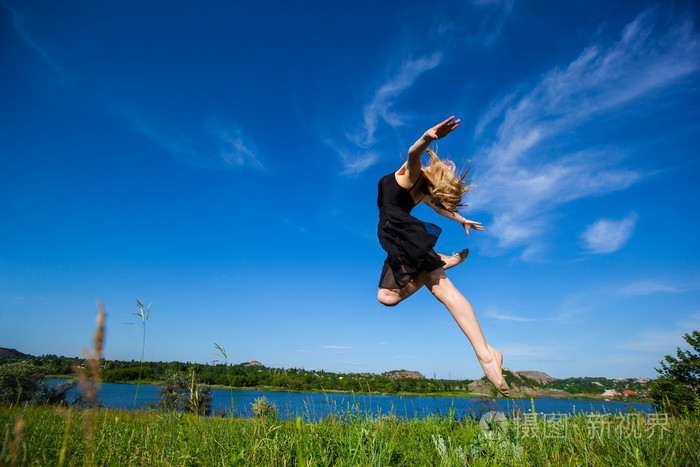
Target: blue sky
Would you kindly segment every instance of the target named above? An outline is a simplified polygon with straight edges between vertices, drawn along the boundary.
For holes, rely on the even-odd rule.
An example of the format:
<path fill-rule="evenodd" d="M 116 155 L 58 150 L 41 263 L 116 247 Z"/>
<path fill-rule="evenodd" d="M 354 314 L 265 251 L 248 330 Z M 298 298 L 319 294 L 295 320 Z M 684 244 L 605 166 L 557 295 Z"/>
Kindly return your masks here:
<path fill-rule="evenodd" d="M 470 258 L 448 275 L 473 305 L 488 341 L 504 353 L 504 366 L 516 370 L 541 370 L 553 376 L 653 377 L 659 360 L 683 343 L 682 334 L 700 328 L 700 254 L 697 239 L 699 201 L 700 41 L 698 5 L 693 1 L 635 2 L 486 1 L 388 2 L 62 2 L 2 0 L 0 22 L 0 345 L 35 354 L 79 355 L 90 343 L 98 299 L 108 307 L 106 358 L 140 359 L 141 330 L 126 324 L 138 298 L 152 305 L 147 331 L 146 360 L 212 362 L 215 342 L 225 347 L 232 363 L 256 359 L 268 366 L 374 373 L 403 368 L 440 378 L 477 378 L 482 375 L 472 350 L 447 311 L 425 289 L 393 309 L 376 302 L 377 279 L 385 256 L 376 239 L 376 183 L 400 166 L 409 146 L 429 127 L 453 114 L 462 119 L 461 127 L 439 143 L 439 153 L 471 166 L 475 188 L 469 195 L 465 217 L 483 222 L 486 230 L 465 237 L 462 228 L 420 205 L 415 216 L 444 227 L 437 250 L 447 253 L 470 247 Z"/>

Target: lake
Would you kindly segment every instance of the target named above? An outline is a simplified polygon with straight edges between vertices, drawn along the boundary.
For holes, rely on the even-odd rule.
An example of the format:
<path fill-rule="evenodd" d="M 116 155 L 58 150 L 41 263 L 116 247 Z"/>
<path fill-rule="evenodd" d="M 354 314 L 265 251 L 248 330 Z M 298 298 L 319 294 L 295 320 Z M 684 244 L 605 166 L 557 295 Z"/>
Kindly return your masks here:
<path fill-rule="evenodd" d="M 212 407 L 214 413 L 230 412 L 232 407 L 236 415 L 242 417 L 252 417 L 251 404 L 258 398 L 264 396 L 272 403 L 276 405 L 280 418 L 289 420 L 300 416 L 305 420 L 314 421 L 322 419 L 331 414 L 339 415 L 351 411 L 358 411 L 363 414 L 386 415 L 393 414 L 400 418 L 423 418 L 434 415 L 447 415 L 451 410 L 458 418 L 473 414 L 478 416 L 491 410 L 496 410 L 509 413 L 516 409 L 526 413 L 532 411 L 532 400 L 523 400 L 429 397 L 413 397 L 358 394 L 305 393 L 239 390 L 234 391 L 214 389 Z M 570 414 L 583 412 L 614 413 L 623 413 L 629 411 L 629 407 L 641 412 L 654 412 L 653 406 L 649 403 L 601 401 L 589 401 L 551 398 L 534 399 L 535 412 L 547 414 Z M 106 408 L 132 409 L 137 384 L 126 384 L 103 383 L 99 397 L 100 402 Z M 158 404 L 159 394 L 159 386 L 151 385 L 140 385 L 136 409 L 145 409 L 149 404 Z M 58 384 L 63 380 L 51 380 L 51 384 Z"/>

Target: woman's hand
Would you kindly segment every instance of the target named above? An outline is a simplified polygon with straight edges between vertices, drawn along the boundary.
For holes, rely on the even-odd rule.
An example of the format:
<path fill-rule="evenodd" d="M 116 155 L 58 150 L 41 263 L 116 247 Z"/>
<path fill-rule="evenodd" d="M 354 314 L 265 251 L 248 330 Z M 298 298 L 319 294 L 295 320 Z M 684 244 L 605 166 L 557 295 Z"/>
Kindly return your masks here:
<path fill-rule="evenodd" d="M 454 116 L 449 117 L 449 118 L 430 129 L 425 132 L 425 136 L 429 136 L 432 140 L 436 140 L 446 136 L 458 126 L 461 120 L 459 119 L 455 120 Z"/>
<path fill-rule="evenodd" d="M 421 156 L 431 143 L 438 139 L 445 137 L 459 125 L 460 119 L 455 120 L 454 116 L 451 117 L 426 131 L 410 148 L 408 154 L 408 160 L 407 167 L 410 173 L 411 172 L 419 173 L 421 166 Z"/>
<path fill-rule="evenodd" d="M 470 228 L 476 230 L 482 231 L 485 229 L 484 228 L 480 222 L 471 221 L 471 220 L 464 219 L 461 223 L 464 228 L 466 232 L 467 236 L 469 236 L 469 230 Z"/>

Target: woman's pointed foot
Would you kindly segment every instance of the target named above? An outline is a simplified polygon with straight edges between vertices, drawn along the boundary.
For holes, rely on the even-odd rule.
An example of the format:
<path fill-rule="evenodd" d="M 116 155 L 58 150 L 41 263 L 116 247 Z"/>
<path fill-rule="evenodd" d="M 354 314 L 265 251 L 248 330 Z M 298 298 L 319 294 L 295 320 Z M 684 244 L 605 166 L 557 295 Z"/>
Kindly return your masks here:
<path fill-rule="evenodd" d="M 449 269 L 458 265 L 462 263 L 467 257 L 469 253 L 469 249 L 465 249 L 461 251 L 450 256 L 439 254 L 441 258 L 445 263 L 444 269 Z"/>
<path fill-rule="evenodd" d="M 457 253 L 453 253 L 452 257 L 456 257 L 459 259 L 460 263 L 464 261 L 467 257 L 469 253 L 469 249 L 467 248 Z"/>
<path fill-rule="evenodd" d="M 502 382 L 499 386 L 495 386 L 496 390 L 504 397 L 506 398 L 510 398 L 510 389 L 504 378 Z"/>
<path fill-rule="evenodd" d="M 501 395 L 505 397 L 510 397 L 509 387 L 502 372 L 502 365 L 503 357 L 500 351 L 494 349 L 489 346 L 491 357 L 488 361 L 479 360 L 485 375 L 487 378 Z"/>

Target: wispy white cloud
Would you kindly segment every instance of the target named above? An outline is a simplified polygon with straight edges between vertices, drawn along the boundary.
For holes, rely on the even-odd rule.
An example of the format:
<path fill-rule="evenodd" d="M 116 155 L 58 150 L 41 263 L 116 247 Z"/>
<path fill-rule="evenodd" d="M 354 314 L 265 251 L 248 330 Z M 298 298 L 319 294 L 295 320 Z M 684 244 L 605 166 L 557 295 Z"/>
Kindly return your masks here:
<path fill-rule="evenodd" d="M 500 307 L 493 305 L 488 306 L 483 312 L 485 317 L 501 321 L 507 321 L 523 323 L 562 322 L 569 322 L 577 317 L 581 314 L 582 309 L 578 302 L 581 297 L 578 296 L 571 299 L 564 301 L 561 305 L 552 307 L 551 309 L 531 308 L 528 309 L 521 306 L 515 306 L 507 307 L 509 311 L 503 311 Z"/>
<path fill-rule="evenodd" d="M 474 138 L 475 140 L 479 138 L 487 127 L 495 120 L 499 118 L 518 95 L 518 92 L 512 92 L 493 103 L 481 117 L 476 126 L 474 132 Z"/>
<path fill-rule="evenodd" d="M 529 317 L 517 316 L 510 312 L 503 312 L 494 308 L 495 307 L 488 307 L 484 312 L 484 316 L 489 318 L 503 321 L 526 322 L 538 321 L 539 319 Z"/>
<path fill-rule="evenodd" d="M 659 293 L 690 293 L 700 290 L 700 283 L 694 279 L 673 282 L 668 280 L 662 281 L 655 279 L 639 279 L 634 281 L 619 283 L 607 283 L 587 288 L 563 300 L 562 304 L 554 307 L 555 314 L 543 320 L 547 320 L 565 322 L 574 319 L 585 319 L 589 314 L 603 313 L 612 307 L 631 306 L 629 300 L 641 296 L 646 296 Z"/>
<path fill-rule="evenodd" d="M 501 346 L 500 351 L 508 357 L 508 361 L 530 361 L 534 360 L 561 361 L 566 361 L 563 359 L 552 358 L 555 354 L 561 356 L 563 349 L 558 349 L 551 346 L 540 346 L 534 345 L 520 344 L 518 345 L 509 345 Z"/>
<path fill-rule="evenodd" d="M 643 280 L 624 287 L 620 289 L 619 294 L 626 296 L 644 296 L 659 293 L 676 293 L 681 292 L 685 289 L 679 286 L 652 280 Z"/>
<path fill-rule="evenodd" d="M 472 4 L 478 7 L 487 7 L 492 9 L 491 14 L 485 15 L 479 27 L 480 33 L 474 38 L 469 38 L 473 41 L 477 41 L 479 45 L 488 47 L 494 44 L 500 36 L 509 16 L 514 4 L 514 0 L 472 0 Z"/>
<path fill-rule="evenodd" d="M 236 128 L 230 129 L 219 128 L 212 131 L 212 134 L 219 139 L 219 156 L 226 166 L 248 166 L 259 170 L 264 168 L 259 156 L 257 147 L 250 138 L 245 138 L 241 130 Z"/>
<path fill-rule="evenodd" d="M 697 312 L 672 324 L 664 329 L 657 329 L 641 332 L 631 339 L 627 341 L 620 343 L 617 347 L 621 349 L 634 351 L 640 353 L 662 355 L 675 353 L 677 347 L 685 348 L 687 344 L 682 336 L 687 333 L 689 333 L 694 329 L 700 329 L 700 313 Z"/>
<path fill-rule="evenodd" d="M 438 25 L 434 28 L 442 46 L 467 47 L 490 47 L 495 44 L 506 24 L 514 4 L 514 0 L 473 0 L 469 2 L 452 2 L 447 12 L 444 5 L 440 5 L 438 16 Z"/>
<path fill-rule="evenodd" d="M 26 26 L 25 15 L 8 5 L 3 0 L 2 5 L 9 13 L 12 19 L 12 24 L 14 29 L 18 34 L 39 56 L 43 62 L 64 78 L 74 82 L 73 76 L 68 73 L 56 63 L 29 31 Z"/>
<path fill-rule="evenodd" d="M 196 167 L 207 168 L 224 168 L 247 167 L 263 171 L 264 166 L 258 153 L 257 147 L 250 138 L 246 138 L 240 129 L 232 125 L 226 125 L 211 123 L 207 124 L 202 131 L 185 133 L 167 130 L 132 112 L 122 112 L 121 116 L 128 122 L 135 131 L 143 135 L 180 161 Z"/>
<path fill-rule="evenodd" d="M 417 356 L 405 355 L 394 355 L 392 358 L 400 360 L 421 360 L 422 358 Z"/>
<path fill-rule="evenodd" d="M 441 53 L 436 53 L 415 59 L 407 59 L 398 68 L 398 72 L 377 87 L 370 102 L 363 107 L 362 120 L 355 132 L 346 132 L 343 142 L 332 139 L 326 139 L 326 144 L 337 152 L 343 165 L 343 175 L 356 175 L 367 169 L 378 161 L 378 152 L 375 148 L 377 143 L 375 135 L 381 124 L 386 124 L 393 128 L 403 125 L 406 117 L 393 110 L 393 106 L 398 98 L 415 83 L 422 74 L 438 66 L 441 60 Z"/>
<path fill-rule="evenodd" d="M 606 219 L 599 219 L 587 228 L 582 235 L 584 246 L 590 253 L 612 253 L 622 248 L 632 235 L 637 221 L 637 216 L 634 212 L 620 220 Z"/>
<path fill-rule="evenodd" d="M 376 151 L 369 150 L 363 151 L 364 150 L 349 151 L 343 148 L 338 147 L 336 149 L 341 159 L 344 168 L 342 174 L 351 176 L 359 174 L 377 162 L 379 156 Z"/>
<path fill-rule="evenodd" d="M 325 346 L 320 346 L 320 348 L 329 349 L 336 349 L 334 350 L 341 349 L 351 349 L 352 347 L 343 346 L 333 345 L 327 345 Z"/>
<path fill-rule="evenodd" d="M 450 56 L 454 50 L 461 50 L 467 47 L 487 47 L 493 44 L 500 35 L 514 4 L 514 0 L 474 0 L 470 3 L 457 2 L 447 7 L 443 5 L 436 9 L 434 25 L 428 27 L 430 37 L 440 46 L 440 52 L 432 52 L 416 58 L 405 59 L 399 66 L 395 67 L 397 71 L 377 86 L 368 102 L 363 108 L 361 121 L 353 130 L 346 132 L 344 140 L 329 140 L 325 142 L 338 153 L 343 166 L 343 174 L 351 176 L 361 173 L 379 160 L 377 147 L 378 141 L 377 135 L 383 127 L 397 128 L 405 124 L 410 117 L 396 110 L 396 104 L 404 93 L 408 90 L 420 79 L 423 74 L 438 67 L 444 60 L 443 53 Z"/>
<path fill-rule="evenodd" d="M 679 328 L 684 330 L 683 334 L 692 330 L 700 330 L 700 311 L 690 315 L 678 321 Z"/>
<path fill-rule="evenodd" d="M 492 6 L 493 5 L 505 5 L 509 8 L 511 8 L 513 3 L 513 0 L 471 0 L 472 4 L 481 6 L 486 5 Z"/>
<path fill-rule="evenodd" d="M 571 201 L 624 189 L 643 178 L 642 172 L 620 166 L 622 151 L 609 149 L 588 149 L 559 154 L 546 154 L 536 152 L 542 143 L 553 140 L 563 143 L 562 135 L 598 116 L 617 110 L 675 82 L 700 69 L 700 41 L 690 20 L 683 20 L 665 29 L 655 24 L 653 14 L 646 11 L 624 28 L 618 41 L 609 46 L 592 44 L 566 66 L 548 71 L 533 88 L 516 92 L 501 99 L 488 109 L 476 127 L 476 138 L 482 149 L 477 152 L 479 189 L 473 192 L 471 205 L 492 211 L 494 218 L 489 231 L 497 237 L 500 248 L 527 247 L 538 243 L 541 237 L 552 225 L 554 208 Z M 479 143 L 492 134 L 491 142 Z"/>
<path fill-rule="evenodd" d="M 245 137 L 240 129 L 233 126 L 215 125 L 209 124 L 203 134 L 185 133 L 178 131 L 168 131 L 162 125 L 158 125 L 132 112 L 116 112 L 119 116 L 127 121 L 133 129 L 145 136 L 182 162 L 199 167 L 213 168 L 250 167 L 260 170 L 264 169 L 256 146 L 249 138 Z M 43 62 L 65 79 L 73 83 L 76 79 L 61 67 L 57 63 L 34 37 L 27 28 L 24 14 L 8 5 L 3 0 L 2 5 L 10 14 L 14 30 L 35 52 Z"/>
<path fill-rule="evenodd" d="M 397 98 L 405 91 L 411 87 L 421 74 L 438 66 L 441 60 L 441 54 L 436 52 L 429 56 L 421 57 L 417 59 L 409 59 L 403 62 L 394 76 L 378 87 L 371 102 L 364 107 L 363 116 L 363 122 L 359 134 L 347 134 L 348 139 L 356 145 L 363 148 L 371 147 L 375 142 L 375 133 L 381 121 L 392 127 L 397 127 L 403 124 L 403 116 L 391 110 Z"/>
<path fill-rule="evenodd" d="M 365 367 L 367 364 L 364 362 L 358 362 L 338 361 L 333 361 L 332 364 L 347 367 Z M 341 379 L 343 378 L 342 376 Z"/>
<path fill-rule="evenodd" d="M 617 348 L 647 353 L 658 353 L 662 352 L 671 353 L 677 347 L 681 345 L 682 341 L 682 332 L 672 330 L 670 331 L 648 331 L 639 334 L 632 339 L 620 344 Z"/>

